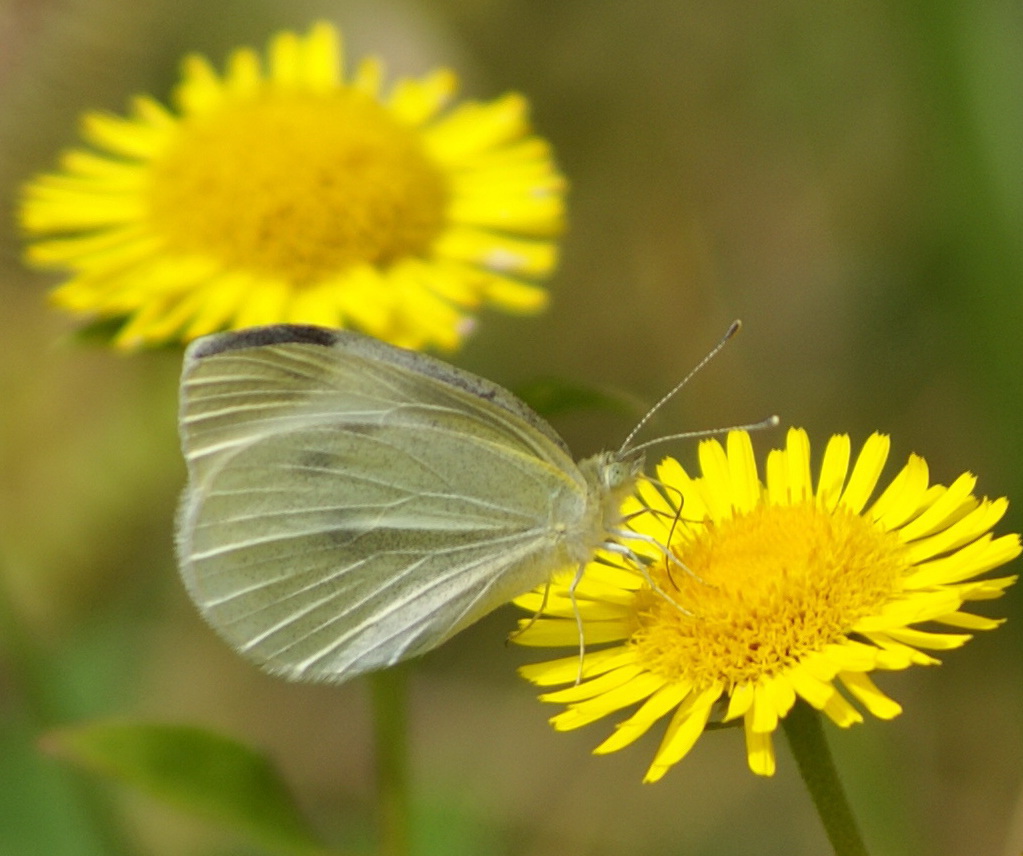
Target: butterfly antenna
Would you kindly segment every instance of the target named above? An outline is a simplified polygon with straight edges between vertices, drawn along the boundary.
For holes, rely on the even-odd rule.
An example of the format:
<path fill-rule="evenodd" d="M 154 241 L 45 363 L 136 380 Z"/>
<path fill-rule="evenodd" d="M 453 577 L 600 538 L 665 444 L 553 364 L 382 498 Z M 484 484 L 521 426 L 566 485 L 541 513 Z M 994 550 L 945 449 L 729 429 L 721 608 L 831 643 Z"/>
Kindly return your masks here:
<path fill-rule="evenodd" d="M 737 319 L 730 326 L 722 338 L 711 350 L 682 380 L 651 407 L 627 436 L 616 454 L 619 459 L 628 451 L 634 451 L 646 445 L 630 449 L 630 444 L 635 437 L 656 412 L 660 409 L 671 399 L 699 372 L 720 352 L 727 343 L 741 329 L 741 321 Z"/>
<path fill-rule="evenodd" d="M 700 439 L 727 434 L 734 431 L 757 431 L 777 427 L 780 423 L 780 418 L 775 414 L 757 422 L 720 428 L 691 431 L 660 437 L 643 443 L 631 448 L 628 452 L 636 452 L 664 442 L 686 439 Z"/>

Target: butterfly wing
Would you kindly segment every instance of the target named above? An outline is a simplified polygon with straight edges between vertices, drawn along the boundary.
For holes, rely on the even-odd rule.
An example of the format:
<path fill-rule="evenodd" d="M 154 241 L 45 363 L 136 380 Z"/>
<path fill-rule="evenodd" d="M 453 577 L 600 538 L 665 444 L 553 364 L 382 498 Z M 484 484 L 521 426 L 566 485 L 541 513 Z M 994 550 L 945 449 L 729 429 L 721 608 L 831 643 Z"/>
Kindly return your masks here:
<path fill-rule="evenodd" d="M 315 328 L 280 326 L 209 337 L 194 344 L 186 355 L 181 394 L 181 435 L 190 477 L 179 514 L 178 553 L 186 587 L 207 619 L 237 649 L 269 670 L 297 679 L 338 681 L 427 651 L 504 602 L 538 584 L 569 560 L 563 533 L 587 513 L 586 484 L 557 435 L 521 402 L 496 385 L 432 359 L 353 334 Z"/>

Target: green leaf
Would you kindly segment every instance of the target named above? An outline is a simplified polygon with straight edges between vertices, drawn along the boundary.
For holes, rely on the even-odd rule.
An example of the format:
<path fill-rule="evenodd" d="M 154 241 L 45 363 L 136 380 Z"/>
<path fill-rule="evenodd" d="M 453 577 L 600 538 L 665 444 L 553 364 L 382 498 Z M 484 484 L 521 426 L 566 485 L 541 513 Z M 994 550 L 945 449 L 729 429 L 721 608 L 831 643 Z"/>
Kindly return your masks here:
<path fill-rule="evenodd" d="M 100 722 L 48 732 L 42 739 L 43 748 L 53 755 L 136 788 L 177 807 L 235 829 L 278 853 L 325 856 L 328 852 L 307 825 L 274 764 L 262 754 L 232 739 L 192 726 L 124 722 Z"/>
<path fill-rule="evenodd" d="M 70 335 L 71 340 L 79 344 L 97 346 L 110 346 L 117 335 L 126 324 L 128 320 L 127 316 L 112 317 L 101 317 L 90 320 L 75 329 Z"/>
<path fill-rule="evenodd" d="M 70 343 L 84 347 L 112 348 L 114 341 L 131 319 L 127 316 L 108 317 L 102 316 L 87 321 L 73 330 L 68 334 L 67 339 Z M 145 344 L 139 350 L 143 352 L 150 352 L 170 350 L 182 350 L 185 344 L 178 340 L 171 338 L 166 341 Z"/>
<path fill-rule="evenodd" d="M 637 409 L 633 402 L 594 387 L 554 377 L 541 377 L 517 386 L 514 392 L 535 411 L 546 418 L 550 418 L 572 412 L 586 410 L 595 410 L 630 416 L 634 416 Z"/>

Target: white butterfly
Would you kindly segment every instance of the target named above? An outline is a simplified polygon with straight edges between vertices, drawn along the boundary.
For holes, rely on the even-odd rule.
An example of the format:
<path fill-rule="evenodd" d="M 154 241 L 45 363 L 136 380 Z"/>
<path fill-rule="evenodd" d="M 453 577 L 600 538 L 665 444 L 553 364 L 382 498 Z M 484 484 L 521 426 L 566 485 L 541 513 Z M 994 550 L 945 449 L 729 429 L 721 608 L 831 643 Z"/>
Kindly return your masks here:
<path fill-rule="evenodd" d="M 643 468 L 642 447 L 622 447 L 575 463 L 560 436 L 523 402 L 498 385 L 430 357 L 350 332 L 303 326 L 280 325 L 209 336 L 189 346 L 182 376 L 180 431 L 190 479 L 179 512 L 177 543 L 181 572 L 189 592 L 206 619 L 234 648 L 267 670 L 294 679 L 337 682 L 424 653 L 513 598 L 547 581 L 554 571 L 586 564 L 601 547 L 629 552 L 619 544 L 620 505 Z"/>

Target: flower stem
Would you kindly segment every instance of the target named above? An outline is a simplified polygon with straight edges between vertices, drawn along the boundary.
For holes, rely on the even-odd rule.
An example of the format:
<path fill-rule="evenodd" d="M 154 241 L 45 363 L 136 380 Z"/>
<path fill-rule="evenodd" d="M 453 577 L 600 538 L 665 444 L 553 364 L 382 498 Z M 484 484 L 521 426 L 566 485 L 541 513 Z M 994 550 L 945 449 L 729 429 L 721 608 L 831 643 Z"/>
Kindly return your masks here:
<path fill-rule="evenodd" d="M 380 856 L 407 856 L 409 849 L 410 804 L 408 783 L 406 703 L 407 699 L 406 670 L 399 666 L 372 673 L 370 677 L 375 734 L 377 774 L 377 802 L 378 852 Z"/>
<path fill-rule="evenodd" d="M 833 761 L 824 733 L 820 714 L 804 702 L 799 701 L 783 721 L 784 729 L 801 774 L 821 819 L 836 856 L 867 856 L 867 851 Z"/>

